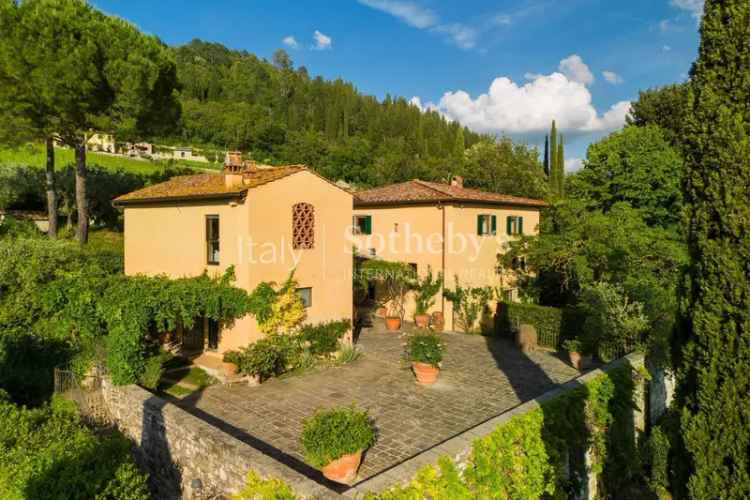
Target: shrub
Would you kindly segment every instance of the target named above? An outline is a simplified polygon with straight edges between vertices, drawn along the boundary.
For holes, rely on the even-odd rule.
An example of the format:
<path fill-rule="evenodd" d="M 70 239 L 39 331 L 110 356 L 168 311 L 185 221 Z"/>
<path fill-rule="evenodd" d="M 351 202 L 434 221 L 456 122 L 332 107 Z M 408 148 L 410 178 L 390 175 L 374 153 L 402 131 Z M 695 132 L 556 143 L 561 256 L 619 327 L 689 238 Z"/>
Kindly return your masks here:
<path fill-rule="evenodd" d="M 415 287 L 416 294 L 415 295 L 415 313 L 418 315 L 426 314 L 430 308 L 435 304 L 435 297 L 442 287 L 443 281 L 442 273 L 438 273 L 437 277 L 433 277 L 432 270 L 428 266 L 428 272 L 424 277 L 417 280 Z"/>
<path fill-rule="evenodd" d="M 223 362 L 228 363 L 232 363 L 239 367 L 242 361 L 242 354 L 237 351 L 229 351 L 223 354 Z"/>
<path fill-rule="evenodd" d="M 648 320 L 643 312 L 643 304 L 631 301 L 619 286 L 614 285 L 604 282 L 598 282 L 593 285 L 583 288 L 580 307 L 586 314 L 586 319 L 583 326 L 583 342 L 590 342 L 598 357 L 606 362 L 610 361 L 636 348 L 640 343 L 643 335 L 649 324 Z"/>
<path fill-rule="evenodd" d="M 410 336 L 407 341 L 406 352 L 406 356 L 409 361 L 429 364 L 437 368 L 442 361 L 444 348 L 439 338 L 436 334 L 429 332 L 420 332 Z"/>
<path fill-rule="evenodd" d="M 509 303 L 503 303 L 499 304 L 499 329 L 501 334 L 510 336 L 515 334 L 521 324 L 528 324 L 534 326 L 538 334 L 540 345 L 555 348 L 559 347 L 562 323 L 563 311 L 558 308 L 540 306 L 535 304 Z"/>
<path fill-rule="evenodd" d="M 275 478 L 263 479 L 254 472 L 250 470 L 247 474 L 245 486 L 237 493 L 231 496 L 229 500 L 302 500 L 287 484 L 280 480 Z"/>
<path fill-rule="evenodd" d="M 341 346 L 337 354 L 336 363 L 341 365 L 351 363 L 357 360 L 362 356 L 362 352 L 354 345 L 347 344 Z"/>
<path fill-rule="evenodd" d="M 336 351 L 339 341 L 351 328 L 351 322 L 347 320 L 340 320 L 321 323 L 314 325 L 304 325 L 300 331 L 301 340 L 306 343 L 311 354 L 316 355 L 330 354 Z"/>
<path fill-rule="evenodd" d="M 312 465 L 319 468 L 345 455 L 366 449 L 373 444 L 375 437 L 375 430 L 366 411 L 357 410 L 354 406 L 319 410 L 309 419 L 304 421 L 301 439 L 301 444 L 307 461 Z"/>
<path fill-rule="evenodd" d="M 467 333 L 478 333 L 477 323 L 483 313 L 488 312 L 488 304 L 493 296 L 493 290 L 489 287 L 465 288 L 460 285 L 458 277 L 455 276 L 455 290 L 446 290 L 444 292 L 446 299 L 453 303 L 454 311 L 458 316 L 458 322 L 460 327 Z"/>
<path fill-rule="evenodd" d="M 164 371 L 163 365 L 170 359 L 171 355 L 165 352 L 160 352 L 160 353 L 147 359 L 146 358 L 144 370 L 139 379 L 140 385 L 148 389 L 156 389 Z"/>
<path fill-rule="evenodd" d="M 51 498 L 79 500 L 96 498 L 142 500 L 150 498 L 146 483 L 146 477 L 138 470 L 131 456 L 131 444 L 125 437 L 118 433 L 102 438 L 97 437 L 80 422 L 73 404 L 67 401 L 55 399 L 51 404 L 34 409 L 27 409 L 7 403 L 0 402 L 0 498 Z"/>
<path fill-rule="evenodd" d="M 259 284 L 250 296 L 250 311 L 256 318 L 260 330 L 267 334 L 276 334 L 290 331 L 295 329 L 304 321 L 306 314 L 304 305 L 296 290 L 298 284 L 294 278 L 294 272 L 292 272 L 284 283 L 277 290 L 274 283 L 264 282 Z"/>
<path fill-rule="evenodd" d="M 238 366 L 240 371 L 247 374 L 260 377 L 261 381 L 282 374 L 287 369 L 287 358 L 285 349 L 275 337 L 269 337 L 257 341 L 253 344 L 241 350 L 241 360 Z"/>

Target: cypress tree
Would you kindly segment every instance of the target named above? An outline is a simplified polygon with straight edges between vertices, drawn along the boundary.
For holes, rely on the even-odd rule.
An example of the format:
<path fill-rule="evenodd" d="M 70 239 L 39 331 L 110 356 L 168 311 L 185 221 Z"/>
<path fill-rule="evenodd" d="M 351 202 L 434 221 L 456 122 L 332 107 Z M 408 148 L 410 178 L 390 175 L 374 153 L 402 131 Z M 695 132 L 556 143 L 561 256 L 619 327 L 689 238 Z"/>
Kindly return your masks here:
<path fill-rule="evenodd" d="M 688 213 L 691 263 L 687 310 L 687 340 L 681 380 L 684 399 L 682 422 L 683 435 L 693 468 L 688 487 L 692 498 L 750 498 L 750 100 L 750 3 L 746 0 L 706 0 L 698 59 L 692 68 L 686 129 L 686 169 L 684 189 Z"/>
<path fill-rule="evenodd" d="M 544 161 L 543 163 L 545 175 L 549 178 L 550 174 L 550 166 L 549 143 L 549 135 L 545 135 L 544 157 Z"/>
<path fill-rule="evenodd" d="M 563 137 L 564 136 L 560 135 L 558 145 L 558 152 L 556 158 L 557 163 L 555 167 L 557 172 L 556 175 L 556 185 L 554 186 L 556 193 L 560 196 L 564 196 L 565 171 L 564 164 L 564 144 Z"/>
<path fill-rule="evenodd" d="M 550 133 L 550 159 L 549 161 L 550 165 L 549 184 L 552 192 L 556 192 L 557 176 L 557 155 L 558 151 L 557 144 L 557 135 L 556 122 L 553 120 Z"/>

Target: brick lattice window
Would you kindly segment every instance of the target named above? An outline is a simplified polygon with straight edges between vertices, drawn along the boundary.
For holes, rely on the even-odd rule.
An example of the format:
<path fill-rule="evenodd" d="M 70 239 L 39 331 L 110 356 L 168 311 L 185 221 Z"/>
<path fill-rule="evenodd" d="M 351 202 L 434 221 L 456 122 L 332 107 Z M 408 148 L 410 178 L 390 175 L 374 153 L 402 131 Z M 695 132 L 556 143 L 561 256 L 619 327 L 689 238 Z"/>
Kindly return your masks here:
<path fill-rule="evenodd" d="M 293 206 L 293 249 L 310 249 L 314 248 L 315 222 L 315 210 L 312 204 L 306 203 L 298 203 Z"/>

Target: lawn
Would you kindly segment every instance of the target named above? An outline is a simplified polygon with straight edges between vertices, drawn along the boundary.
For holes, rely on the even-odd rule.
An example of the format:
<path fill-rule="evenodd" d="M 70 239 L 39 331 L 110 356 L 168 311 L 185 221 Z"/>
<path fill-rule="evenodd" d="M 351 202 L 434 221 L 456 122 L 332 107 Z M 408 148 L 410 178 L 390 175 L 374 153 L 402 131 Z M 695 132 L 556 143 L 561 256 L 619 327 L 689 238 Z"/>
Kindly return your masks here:
<path fill-rule="evenodd" d="M 174 358 L 168 362 L 163 366 L 166 370 L 158 386 L 158 390 L 177 398 L 182 398 L 207 387 L 216 384 L 217 380 L 198 367 L 186 365 L 183 361 L 178 358 Z"/>
<path fill-rule="evenodd" d="M 214 170 L 218 168 L 215 164 L 183 160 L 165 161 L 137 160 L 125 157 L 90 152 L 86 154 L 88 165 L 94 165 L 113 170 L 123 170 L 136 173 L 149 174 L 160 172 L 169 167 L 175 168 L 184 167 L 199 170 Z M 41 168 L 46 164 L 46 153 L 43 146 L 35 144 L 29 144 L 15 148 L 0 147 L 0 164 L 29 166 Z M 69 148 L 55 148 L 56 167 L 62 167 L 74 163 L 74 151 Z"/>

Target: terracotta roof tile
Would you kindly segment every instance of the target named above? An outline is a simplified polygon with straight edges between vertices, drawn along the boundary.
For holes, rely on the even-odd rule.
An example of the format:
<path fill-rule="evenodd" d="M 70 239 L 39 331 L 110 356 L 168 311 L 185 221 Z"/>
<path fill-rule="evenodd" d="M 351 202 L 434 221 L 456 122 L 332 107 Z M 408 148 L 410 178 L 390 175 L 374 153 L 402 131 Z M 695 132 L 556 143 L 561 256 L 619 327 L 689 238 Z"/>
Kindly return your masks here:
<path fill-rule="evenodd" d="M 495 193 L 474 189 L 415 179 L 410 181 L 376 188 L 355 193 L 354 206 L 391 205 L 421 203 L 437 203 L 442 202 L 491 204 L 496 205 L 514 205 L 534 207 L 545 207 L 549 204 L 542 200 Z"/>
<path fill-rule="evenodd" d="M 209 198 L 227 198 L 243 196 L 248 190 L 308 169 L 300 164 L 281 167 L 259 169 L 253 172 L 243 172 L 244 181 L 242 185 L 226 186 L 224 173 L 208 173 L 174 177 L 165 182 L 157 184 L 120 196 L 113 201 L 115 205 L 135 204 L 141 202 L 149 202 Z"/>

